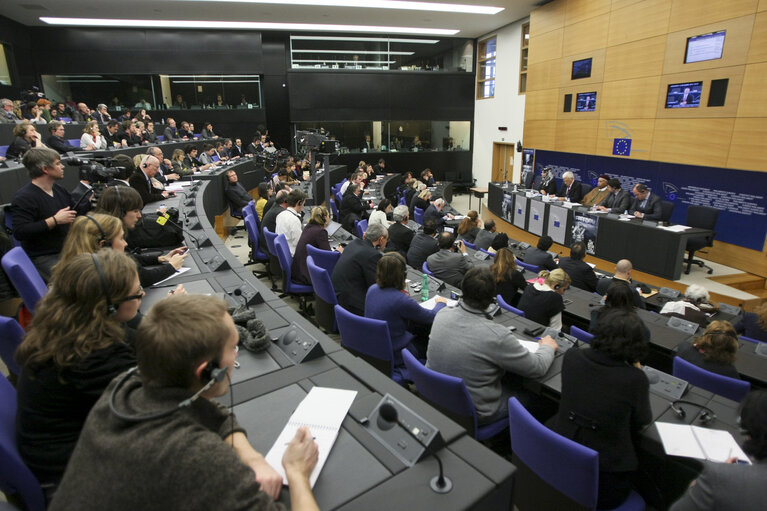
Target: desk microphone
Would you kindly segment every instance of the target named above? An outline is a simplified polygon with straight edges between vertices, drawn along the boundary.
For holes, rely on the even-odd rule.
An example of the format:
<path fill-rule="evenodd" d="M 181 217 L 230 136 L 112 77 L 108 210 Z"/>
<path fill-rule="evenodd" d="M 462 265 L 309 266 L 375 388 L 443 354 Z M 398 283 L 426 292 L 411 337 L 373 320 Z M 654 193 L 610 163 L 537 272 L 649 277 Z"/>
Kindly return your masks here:
<path fill-rule="evenodd" d="M 431 448 L 425 444 L 412 432 L 410 428 L 401 422 L 398 417 L 398 413 L 396 409 L 391 403 L 385 402 L 379 407 L 378 411 L 377 426 L 383 431 L 391 429 L 394 425 L 398 425 L 408 432 L 408 434 L 418 442 L 422 446 L 437 460 L 439 468 L 439 475 L 434 477 L 430 481 L 430 486 L 433 491 L 437 493 L 447 493 L 452 490 L 453 484 L 449 478 L 444 476 L 443 466 L 441 460 Z"/>

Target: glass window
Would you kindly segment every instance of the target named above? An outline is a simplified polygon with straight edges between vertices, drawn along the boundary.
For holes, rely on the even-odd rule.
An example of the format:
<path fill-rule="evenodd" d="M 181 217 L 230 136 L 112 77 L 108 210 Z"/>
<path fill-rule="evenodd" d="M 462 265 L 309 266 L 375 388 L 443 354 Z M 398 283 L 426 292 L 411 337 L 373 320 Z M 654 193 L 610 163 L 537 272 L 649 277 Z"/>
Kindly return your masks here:
<path fill-rule="evenodd" d="M 527 71 L 528 65 L 529 40 L 530 36 L 530 25 L 528 23 L 522 25 L 522 34 L 520 62 L 519 94 L 522 94 L 526 92 Z"/>
<path fill-rule="evenodd" d="M 481 41 L 478 46 L 477 99 L 494 98 L 496 70 L 496 38 L 492 37 Z"/>
<path fill-rule="evenodd" d="M 260 77 L 256 75 L 160 75 L 163 101 L 170 109 L 187 108 L 193 109 L 208 108 L 216 109 L 249 108 L 260 108 L 261 98 Z"/>
<path fill-rule="evenodd" d="M 12 82 L 10 72 L 6 55 L 6 49 L 4 45 L 0 44 L 0 85 L 11 86 Z"/>

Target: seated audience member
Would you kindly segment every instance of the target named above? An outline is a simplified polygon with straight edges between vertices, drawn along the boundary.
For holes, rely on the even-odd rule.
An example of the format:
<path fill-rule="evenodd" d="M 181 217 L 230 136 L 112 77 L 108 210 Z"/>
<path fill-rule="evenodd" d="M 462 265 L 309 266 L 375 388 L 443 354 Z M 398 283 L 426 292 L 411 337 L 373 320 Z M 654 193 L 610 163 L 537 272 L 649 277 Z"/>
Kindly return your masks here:
<path fill-rule="evenodd" d="M 208 143 L 203 144 L 201 153 L 199 155 L 199 160 L 202 165 L 214 165 L 213 156 L 215 152 L 215 149 L 213 145 Z"/>
<path fill-rule="evenodd" d="M 441 198 L 437 198 L 424 212 L 423 217 L 423 221 L 432 220 L 440 230 L 444 225 L 446 219 L 452 219 L 453 215 L 451 214 L 443 215 L 442 212 L 446 204 L 445 200 Z"/>
<path fill-rule="evenodd" d="M 602 204 L 602 205 L 597 206 L 597 210 L 618 214 L 627 213 L 631 205 L 631 198 L 628 192 L 622 189 L 620 181 L 616 178 L 612 178 L 608 180 L 608 196 Z"/>
<path fill-rule="evenodd" d="M 437 315 L 432 326 L 427 353 L 427 368 L 463 379 L 475 407 L 480 425 L 490 423 L 508 415 L 507 402 L 514 395 L 527 404 L 531 404 L 530 396 L 522 387 L 521 377 L 538 378 L 547 372 L 554 358 L 557 344 L 551 337 L 547 336 L 540 340 L 538 350 L 533 354 L 520 344 L 518 340 L 508 328 L 492 320 L 487 311 L 494 302 L 496 294 L 495 278 L 488 267 L 475 267 L 468 271 L 462 283 L 463 295 L 458 307 L 442 309 Z"/>
<path fill-rule="evenodd" d="M 46 140 L 46 145 L 50 148 L 62 154 L 73 151 L 79 151 L 81 148 L 73 146 L 64 138 L 65 132 L 64 124 L 59 121 L 51 121 L 48 125 L 48 129 L 51 133 L 50 137 Z"/>
<path fill-rule="evenodd" d="M 173 166 L 171 160 L 165 157 L 159 146 L 152 146 L 147 149 L 146 154 L 154 156 L 160 162 L 160 166 L 155 178 L 164 185 L 177 180 L 180 178 L 179 174 L 173 172 Z"/>
<path fill-rule="evenodd" d="M 122 136 L 123 141 L 129 146 L 133 147 L 142 145 L 143 141 L 140 135 L 137 122 L 127 121 L 123 121 L 123 128 L 124 132 Z"/>
<path fill-rule="evenodd" d="M 353 183 L 360 185 L 360 187 L 364 187 L 363 173 L 359 172 L 354 172 L 349 179 L 345 180 L 341 187 L 339 191 L 342 198 L 346 194 L 349 185 Z"/>
<path fill-rule="evenodd" d="M 425 356 L 428 343 L 428 332 L 438 311 L 446 305 L 447 299 L 436 296 L 436 306 L 431 310 L 421 307 L 418 301 L 410 297 L 406 289 L 407 265 L 401 254 L 395 252 L 386 254 L 378 260 L 376 282 L 368 289 L 365 302 L 365 317 L 387 321 L 392 344 L 395 367 L 404 367 L 401 350 L 406 348 L 419 358 Z"/>
<path fill-rule="evenodd" d="M 108 113 L 106 104 L 101 103 L 97 105 L 96 113 L 93 115 L 93 119 L 102 125 L 106 123 L 111 120 L 111 115 Z"/>
<path fill-rule="evenodd" d="M 633 300 L 634 306 L 641 309 L 645 309 L 646 305 L 644 300 L 633 283 L 631 277 L 631 273 L 633 269 L 632 263 L 627 259 L 622 259 L 616 264 L 614 276 L 610 278 L 605 277 L 598 280 L 597 285 L 596 292 L 604 296 L 608 288 L 612 282 L 619 281 L 624 282 L 628 284 L 633 294 Z"/>
<path fill-rule="evenodd" d="M 608 185 L 609 177 L 607 174 L 603 174 L 598 177 L 597 186 L 595 187 L 586 194 L 581 201 L 581 204 L 588 207 L 593 207 L 598 206 L 605 202 L 609 195 Z"/>
<path fill-rule="evenodd" d="M 74 113 L 72 118 L 73 122 L 84 123 L 94 120 L 93 112 L 91 111 L 85 103 L 77 103 L 77 109 Z"/>
<path fill-rule="evenodd" d="M 465 274 L 473 265 L 474 258 L 468 256 L 464 243 L 461 241 L 456 242 L 455 237 L 452 233 L 444 232 L 438 236 L 437 240 L 439 251 L 427 257 L 427 266 L 434 276 L 456 287 L 460 287 L 461 283 Z"/>
<path fill-rule="evenodd" d="M 24 117 L 25 119 L 34 124 L 48 124 L 42 114 L 42 109 L 38 107 L 36 102 L 33 101 L 26 104 L 26 113 Z"/>
<path fill-rule="evenodd" d="M 264 209 L 269 199 L 272 195 L 272 189 L 270 188 L 268 183 L 263 182 L 258 184 L 258 198 L 255 202 L 255 206 L 256 212 L 260 221 L 262 221 L 264 216 Z"/>
<path fill-rule="evenodd" d="M 118 121 L 113 119 L 107 122 L 104 133 L 102 135 L 107 144 L 107 147 L 127 147 L 127 140 L 124 139 L 119 132 L 120 124 Z"/>
<path fill-rule="evenodd" d="M 203 128 L 201 131 L 200 138 L 207 139 L 216 139 L 220 137 L 214 133 L 211 121 L 210 123 L 207 121 L 203 123 Z"/>
<path fill-rule="evenodd" d="M 175 119 L 169 117 L 166 120 L 166 126 L 163 132 L 164 141 L 168 142 L 176 140 L 181 138 L 176 123 Z"/>
<path fill-rule="evenodd" d="M 562 327 L 562 312 L 564 308 L 564 302 L 562 296 L 570 285 L 570 278 L 564 270 L 556 269 L 550 272 L 543 270 L 538 275 L 544 279 L 543 283 L 536 282 L 526 287 L 518 303 L 517 307 L 525 313 L 526 318 L 560 331 Z"/>
<path fill-rule="evenodd" d="M 427 186 L 432 187 L 436 185 L 436 182 L 432 172 L 432 171 L 428 168 L 421 172 L 421 178 L 422 182 L 426 184 Z M 415 136 L 415 140 L 418 140 L 419 136 Z M 420 147 L 420 140 L 418 144 Z"/>
<path fill-rule="evenodd" d="M 48 123 L 54 119 L 51 117 L 52 102 L 44 98 L 39 98 L 36 103 L 41 113 L 42 118 Z"/>
<path fill-rule="evenodd" d="M 18 124 L 13 128 L 13 132 L 14 139 L 7 149 L 6 154 L 6 159 L 20 159 L 32 148 L 46 148 L 45 144 L 42 143 L 40 135 L 37 131 L 33 124 L 26 121 Z"/>
<path fill-rule="evenodd" d="M 710 296 L 707 290 L 701 285 L 693 284 L 686 289 L 682 300 L 665 303 L 660 312 L 661 315 L 677 317 L 696 323 L 703 327 L 707 326 L 709 322 L 706 312 L 716 310 L 716 306 L 710 302 Z"/>
<path fill-rule="evenodd" d="M 618 310 L 611 310 L 603 317 L 594 333 L 595 337 L 591 344 L 591 349 L 572 349 L 565 352 L 562 369 L 562 393 L 554 428 L 557 433 L 599 452 L 599 483 L 597 509 L 617 508 L 627 497 L 631 489 L 631 480 L 638 467 L 638 460 L 632 438 L 646 425 L 652 421 L 649 393 L 649 382 L 639 363 L 648 352 L 648 342 L 643 338 L 641 323 L 636 314 L 626 314 Z"/>
<path fill-rule="evenodd" d="M 287 208 L 278 215 L 275 224 L 275 234 L 285 236 L 290 252 L 291 256 L 295 255 L 296 248 L 299 240 L 302 234 L 302 213 L 306 200 L 306 196 L 302 190 L 298 189 L 292 189 L 286 200 Z"/>
<path fill-rule="evenodd" d="M 225 151 L 223 141 L 219 140 L 214 144 L 214 153 L 213 158 L 219 161 L 225 161 L 229 159 L 228 155 L 228 151 Z"/>
<path fill-rule="evenodd" d="M 484 229 L 479 230 L 476 235 L 474 242 L 473 242 L 478 249 L 483 249 L 488 250 L 490 247 L 496 235 L 497 228 L 494 220 L 490 219 L 484 223 Z"/>
<path fill-rule="evenodd" d="M 106 140 L 101 136 L 98 124 L 96 121 L 88 121 L 83 130 L 83 134 L 80 140 L 80 148 L 87 150 L 102 150 L 107 148 Z"/>
<path fill-rule="evenodd" d="M 225 191 L 226 198 L 230 205 L 237 209 L 242 210 L 252 199 L 252 198 L 245 188 L 239 183 L 237 173 L 233 170 L 229 170 L 227 173 L 227 178 L 228 182 Z"/>
<path fill-rule="evenodd" d="M 460 223 L 457 229 L 457 238 L 468 242 L 474 244 L 477 235 L 480 231 L 482 222 L 476 210 L 470 210 L 465 217 Z"/>
<path fill-rule="evenodd" d="M 670 507 L 670 511 L 739 511 L 749 509 L 760 509 L 767 497 L 767 488 L 765 482 L 767 475 L 767 412 L 767 390 L 756 390 L 747 395 L 741 405 L 739 417 L 739 426 L 745 433 L 746 438 L 742 449 L 756 461 L 752 465 L 737 463 L 734 457 L 723 463 L 704 461 L 702 473 L 692 482 L 684 495 Z"/>
<path fill-rule="evenodd" d="M 346 310 L 360 316 L 364 315 L 366 295 L 369 287 L 376 282 L 377 264 L 382 255 L 381 251 L 385 249 L 388 238 L 388 233 L 386 228 L 378 223 L 368 227 L 363 239 L 355 238 L 344 249 L 331 275 L 331 280 L 338 299 L 338 303 Z"/>
<path fill-rule="evenodd" d="M 540 237 L 536 247 L 527 247 L 523 260 L 525 263 L 538 266 L 540 270 L 547 270 L 552 271 L 558 267 L 552 256 L 547 252 L 551 247 L 553 243 L 553 239 L 547 235 Z"/>
<path fill-rule="evenodd" d="M 413 209 L 414 205 L 413 201 L 420 191 L 426 188 L 425 184 L 416 180 L 417 179 L 412 179 L 409 186 L 406 190 L 405 194 L 406 198 L 406 205 L 408 205 L 411 217 L 413 217 Z M 428 204 L 425 206 L 428 207 Z"/>
<path fill-rule="evenodd" d="M 507 233 L 498 233 L 493 239 L 491 246 L 487 250 L 488 252 L 493 253 L 497 253 L 497 251 L 503 248 L 508 248 L 509 240 Z"/>
<path fill-rule="evenodd" d="M 368 204 L 361 199 L 362 189 L 360 185 L 356 183 L 351 183 L 347 189 L 340 206 L 339 214 L 343 228 L 349 232 L 354 232 L 354 222 L 367 218 L 368 213 Z"/>
<path fill-rule="evenodd" d="M 152 120 L 150 116 L 147 113 L 147 109 L 151 109 L 151 105 L 149 103 L 143 102 L 143 104 L 137 104 L 136 107 L 139 108 L 139 111 L 134 118 L 138 121 L 140 121 L 145 123 Z"/>
<path fill-rule="evenodd" d="M 143 203 L 146 204 L 166 199 L 170 196 L 170 192 L 157 190 L 152 184 L 152 180 L 159 170 L 160 162 L 156 157 L 149 155 L 144 155 L 139 166 L 129 178 L 130 186 L 137 190 L 141 196 Z"/>
<path fill-rule="evenodd" d="M 93 408 L 51 506 L 50 510 L 99 508 L 120 511 L 138 509 L 285 509 L 284 505 L 273 502 L 282 489 L 282 478 L 251 445 L 232 413 L 213 399 L 227 394 L 237 355 L 238 333 L 223 301 L 211 295 L 171 296 L 153 306 L 140 325 L 136 345 L 137 371 L 124 373 L 112 382 Z M 312 495 L 309 477 L 318 457 L 318 449 L 308 428 L 300 428 L 286 448 L 282 461 L 289 486 L 292 509 L 317 511 L 318 507 Z M 179 483 L 160 487 L 156 484 L 170 472 L 183 475 Z M 155 415 L 166 410 L 172 410 L 151 420 L 136 420 L 142 416 Z M 191 406 L 178 410 L 178 402 L 190 398 Z"/>
<path fill-rule="evenodd" d="M 497 252 L 493 263 L 490 268 L 495 279 L 497 294 L 501 295 L 505 302 L 511 305 L 516 306 L 521 296 L 520 291 L 522 291 L 527 287 L 527 283 L 523 275 L 519 270 L 517 266 L 515 257 L 512 251 L 507 248 L 501 248 Z"/>
<path fill-rule="evenodd" d="M 767 342 L 767 304 L 763 304 L 751 312 L 746 312 L 734 326 L 735 330 L 740 334 L 746 337 L 764 342 Z"/>
<path fill-rule="evenodd" d="M 424 212 L 432 205 L 430 200 L 432 196 L 430 191 L 426 189 L 425 185 L 422 183 L 419 185 L 424 188 L 420 190 L 412 197 L 410 204 L 411 215 L 414 215 L 416 207 L 424 211 Z"/>
<path fill-rule="evenodd" d="M 541 182 L 539 186 L 539 190 L 542 195 L 546 195 L 553 196 L 557 193 L 556 187 L 556 183 L 553 172 L 550 168 L 546 167 L 542 169 L 542 178 Z"/>
<path fill-rule="evenodd" d="M 139 282 L 134 262 L 127 255 L 111 250 L 105 250 L 95 254 L 80 254 L 55 268 L 50 289 L 37 306 L 32 326 L 17 351 L 16 357 L 23 369 L 18 382 L 17 441 L 20 454 L 50 497 L 56 489 L 90 410 L 112 379 L 135 364 L 134 347 L 126 343 L 124 323 L 134 318 L 139 308 L 143 292 Z"/>
<path fill-rule="evenodd" d="M 559 191 L 558 196 L 560 201 L 566 201 L 575 203 L 579 203 L 583 197 L 582 186 L 580 182 L 575 180 L 574 175 L 571 171 L 566 171 L 563 175 L 563 184 Z"/>
<path fill-rule="evenodd" d="M 184 168 L 192 171 L 192 173 L 200 171 L 208 170 L 214 167 L 213 163 L 208 163 L 203 165 L 197 158 L 198 152 L 197 148 L 193 144 L 189 144 L 184 147 L 185 155 L 183 162 Z"/>
<path fill-rule="evenodd" d="M 194 172 L 193 169 L 184 166 L 184 159 L 185 155 L 183 150 L 178 148 L 174 150 L 170 159 L 172 172 L 176 174 L 180 177 L 190 175 Z"/>
<path fill-rule="evenodd" d="M 293 259 L 291 271 L 293 281 L 302 284 L 311 285 L 311 279 L 306 261 L 308 253 L 307 249 L 307 245 L 311 245 L 322 250 L 331 250 L 327 233 L 326 228 L 329 224 L 331 219 L 328 210 L 323 206 L 318 206 L 311 209 L 311 215 L 298 240 Z M 338 247 L 339 252 L 343 252 L 343 247 Z"/>
<path fill-rule="evenodd" d="M 628 212 L 638 218 L 657 221 L 661 219 L 662 213 L 662 207 L 661 200 L 659 196 L 651 193 L 649 189 L 646 185 L 640 183 L 635 185 L 632 191 L 634 198 Z"/>
<path fill-rule="evenodd" d="M 392 210 L 392 206 L 390 200 L 383 198 L 378 204 L 375 210 L 371 212 L 368 221 L 368 225 L 375 223 L 378 223 L 388 228 L 390 222 L 387 220 L 387 216 Z"/>
<path fill-rule="evenodd" d="M 677 348 L 677 356 L 691 363 L 708 371 L 735 379 L 740 379 L 739 371 L 734 367 L 739 347 L 737 333 L 729 321 L 713 321 L 706 328 L 703 334 L 692 343 L 682 342 Z"/>
<path fill-rule="evenodd" d="M 398 205 L 393 211 L 393 217 L 394 223 L 388 228 L 389 236 L 389 241 L 387 245 L 392 249 L 398 251 L 404 256 L 406 256 L 410 248 L 415 232 L 408 227 L 409 215 L 407 206 L 403 205 Z"/>
<path fill-rule="evenodd" d="M 573 286 L 582 289 L 592 292 L 596 291 L 597 283 L 597 277 L 591 266 L 584 261 L 586 254 L 586 246 L 584 242 L 576 242 L 571 246 L 570 257 L 560 258 L 559 267 L 564 270 L 569 276 Z"/>
<path fill-rule="evenodd" d="M 231 158 L 234 159 L 246 156 L 245 149 L 242 144 L 242 138 L 236 138 L 233 144 L 228 148 L 229 152 Z"/>
<path fill-rule="evenodd" d="M 274 203 L 273 207 L 267 209 L 265 208 L 264 218 L 262 220 L 262 231 L 265 230 L 275 233 L 276 227 L 277 216 L 287 208 L 287 199 L 289 192 L 288 190 L 280 190 L 273 195 Z"/>
<path fill-rule="evenodd" d="M 423 229 L 415 234 L 411 241 L 410 247 L 407 253 L 407 261 L 410 266 L 418 270 L 421 270 L 423 264 L 429 256 L 439 251 L 439 246 L 436 239 L 437 229 L 433 221 L 428 222 L 424 222 Z"/>
<path fill-rule="evenodd" d="M 173 107 L 176 108 L 182 109 L 186 109 L 188 108 L 187 103 L 183 100 L 183 96 L 181 94 L 177 94 L 175 99 L 173 103 Z"/>
<path fill-rule="evenodd" d="M 189 123 L 185 121 L 182 121 L 180 127 L 178 131 L 179 138 L 183 140 L 190 140 L 194 139 L 194 134 Z"/>
<path fill-rule="evenodd" d="M 610 284 L 605 293 L 604 298 L 604 306 L 599 308 L 592 308 L 590 315 L 590 319 L 589 332 L 594 332 L 602 316 L 606 315 L 608 311 L 615 309 L 623 311 L 626 314 L 635 314 L 632 290 L 626 282 L 621 280 L 617 280 Z M 643 336 L 648 341 L 650 340 L 651 332 L 640 318 L 640 320 L 643 330 Z"/>
<path fill-rule="evenodd" d="M 145 128 L 141 135 L 144 141 L 153 144 L 157 143 L 157 136 L 154 130 L 154 121 L 148 120 L 145 124 Z"/>
<path fill-rule="evenodd" d="M 14 123 L 22 119 L 16 115 L 13 108 L 13 102 L 5 97 L 0 100 L 0 123 Z"/>
<path fill-rule="evenodd" d="M 77 205 L 68 191 L 57 183 L 63 178 L 64 166 L 58 153 L 47 148 L 29 150 L 23 159 L 23 164 L 28 170 L 31 181 L 17 191 L 11 205 L 14 236 L 20 241 L 22 246 L 46 282 L 50 279 L 51 270 L 58 260 L 60 252 L 70 226 L 78 213 L 83 214 L 88 211 L 90 204 L 86 200 Z"/>
<path fill-rule="evenodd" d="M 131 107 L 127 106 L 123 109 L 123 115 L 121 115 L 118 119 L 121 123 L 125 123 L 127 121 L 131 121 L 132 119 L 132 111 Z"/>

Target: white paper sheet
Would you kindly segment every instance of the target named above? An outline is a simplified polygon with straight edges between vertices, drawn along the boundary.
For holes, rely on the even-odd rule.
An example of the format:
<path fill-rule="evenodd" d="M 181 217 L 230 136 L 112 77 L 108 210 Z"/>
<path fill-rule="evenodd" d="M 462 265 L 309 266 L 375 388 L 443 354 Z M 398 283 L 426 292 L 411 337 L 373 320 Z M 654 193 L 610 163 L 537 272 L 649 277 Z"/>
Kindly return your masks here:
<path fill-rule="evenodd" d="M 166 278 L 160 281 L 153 284 L 153 286 L 157 286 L 169 280 L 190 270 L 192 269 L 189 267 L 181 267 L 173 274 Z"/>
<path fill-rule="evenodd" d="M 518 339 L 519 343 L 524 347 L 531 353 L 536 353 L 539 347 L 539 343 L 535 341 L 531 341 L 520 339 Z"/>
<path fill-rule="evenodd" d="M 433 310 L 437 303 L 436 300 L 436 296 L 428 300 L 420 303 L 422 307 L 429 310 Z M 457 306 L 458 302 L 457 300 L 449 300 L 448 298 L 446 306 L 449 307 L 453 307 Z"/>
<path fill-rule="evenodd" d="M 726 431 L 680 424 L 657 422 L 655 424 L 664 447 L 666 454 L 719 462 L 723 462 L 734 456 L 741 460 L 750 463 L 747 457 L 730 433 Z"/>

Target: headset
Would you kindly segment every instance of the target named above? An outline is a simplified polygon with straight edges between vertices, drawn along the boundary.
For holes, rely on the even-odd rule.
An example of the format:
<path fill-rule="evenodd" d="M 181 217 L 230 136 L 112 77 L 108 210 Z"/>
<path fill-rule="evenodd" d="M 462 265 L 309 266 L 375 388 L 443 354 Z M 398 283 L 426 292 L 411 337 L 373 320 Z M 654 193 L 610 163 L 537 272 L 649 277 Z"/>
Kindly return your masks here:
<path fill-rule="evenodd" d="M 99 239 L 98 244 L 99 246 L 107 240 L 107 236 L 102 227 L 96 219 L 89 215 L 85 215 L 85 217 L 95 224 L 99 232 Z M 99 273 L 102 273 L 99 267 Z M 98 262 L 96 262 L 97 268 L 98 266 Z"/>
<path fill-rule="evenodd" d="M 141 168 L 146 168 L 147 166 L 147 162 L 149 158 L 152 155 L 146 154 L 142 159 L 140 164 Z"/>
<path fill-rule="evenodd" d="M 106 278 L 102 268 L 95 253 L 90 255 L 91 256 L 99 277 L 101 287 L 107 303 L 107 313 L 109 317 L 117 313 L 118 307 L 111 301 Z M 89 218 L 98 225 L 98 223 L 94 219 L 89 216 L 86 217 Z M 101 230 L 100 225 L 99 228 Z M 103 236 L 103 229 L 102 234 Z"/>
<path fill-rule="evenodd" d="M 686 404 L 695 406 L 701 409 L 701 414 L 698 420 L 701 424 L 706 425 L 708 424 L 717 418 L 716 414 L 711 409 L 704 405 L 686 400 L 675 400 L 670 405 L 671 409 L 679 419 L 686 419 L 686 411 L 679 405 Z"/>

